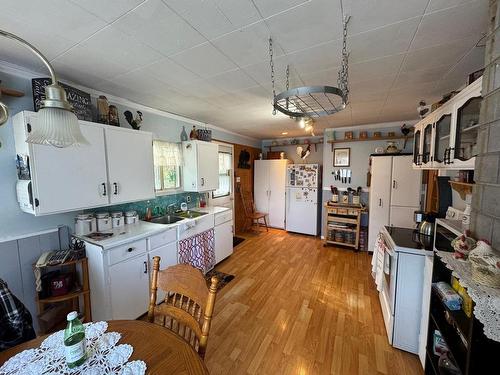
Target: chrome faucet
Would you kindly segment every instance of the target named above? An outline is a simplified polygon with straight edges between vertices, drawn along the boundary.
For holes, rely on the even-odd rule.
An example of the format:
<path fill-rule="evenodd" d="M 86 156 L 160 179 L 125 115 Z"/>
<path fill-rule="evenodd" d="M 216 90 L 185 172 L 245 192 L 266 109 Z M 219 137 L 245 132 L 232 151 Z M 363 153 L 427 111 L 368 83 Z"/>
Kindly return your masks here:
<path fill-rule="evenodd" d="M 172 204 L 170 204 L 168 205 L 166 210 L 168 214 L 171 214 L 175 212 L 175 210 L 176 204 L 174 203 Z M 173 208 L 173 210 L 170 209 Z"/>

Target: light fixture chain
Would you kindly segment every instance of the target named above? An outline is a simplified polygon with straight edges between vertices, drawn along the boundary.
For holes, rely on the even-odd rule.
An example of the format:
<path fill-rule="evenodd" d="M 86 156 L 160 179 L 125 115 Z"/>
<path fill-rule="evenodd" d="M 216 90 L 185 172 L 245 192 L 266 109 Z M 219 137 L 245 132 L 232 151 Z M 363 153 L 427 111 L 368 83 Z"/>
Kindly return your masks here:
<path fill-rule="evenodd" d="M 347 27 L 350 17 L 351 16 L 345 16 L 343 22 L 343 33 L 342 54 L 341 69 L 338 74 L 338 86 L 342 91 L 344 96 L 344 100 L 347 105 L 348 99 L 349 90 L 348 83 L 348 60 L 349 54 L 347 51 Z"/>
<path fill-rule="evenodd" d="M 274 71 L 273 52 L 273 43 L 272 38 L 269 38 L 269 52 L 270 58 L 271 78 L 272 83 L 273 99 L 273 112 L 272 110 L 273 115 L 276 115 L 276 109 L 274 108 L 274 104 L 276 96 L 275 87 L 275 76 Z"/>
<path fill-rule="evenodd" d="M 286 70 L 286 90 L 289 90 L 289 65 L 287 65 Z"/>

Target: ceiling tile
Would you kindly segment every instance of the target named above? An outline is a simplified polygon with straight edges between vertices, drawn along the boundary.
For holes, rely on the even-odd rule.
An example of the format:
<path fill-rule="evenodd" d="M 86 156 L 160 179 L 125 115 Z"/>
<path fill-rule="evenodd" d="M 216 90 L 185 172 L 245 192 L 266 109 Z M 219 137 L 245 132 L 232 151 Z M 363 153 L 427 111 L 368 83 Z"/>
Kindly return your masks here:
<path fill-rule="evenodd" d="M 304 75 L 319 71 L 335 68 L 341 66 L 341 51 L 342 45 L 341 41 L 337 40 L 335 41 L 329 42 L 286 55 L 284 58 L 288 61 L 299 74 Z"/>
<path fill-rule="evenodd" d="M 312 0 L 271 0 L 273 1 L 265 0 L 253 0 L 263 17 L 268 17 L 278 13 L 280 13 L 297 6 L 298 5 L 306 3 Z"/>
<path fill-rule="evenodd" d="M 173 86 L 180 86 L 188 84 L 196 81 L 201 79 L 200 76 L 186 69 L 180 65 L 168 58 L 166 58 L 145 67 L 144 69 L 152 75 L 157 78 L 163 82 Z"/>
<path fill-rule="evenodd" d="M 403 88 L 414 87 L 419 84 L 432 82 L 436 83 L 448 72 L 453 65 L 451 64 L 447 64 L 428 69 L 405 71 L 407 72 L 401 72 L 397 78 L 394 84 L 393 88 L 396 89 Z"/>
<path fill-rule="evenodd" d="M 212 40 L 212 43 L 222 52 L 240 66 L 250 65 L 255 63 L 269 60 L 269 41 L 270 33 L 264 21 L 262 21 L 224 35 L 219 38 Z M 275 43 L 273 50 L 275 56 L 283 55 L 283 50 Z"/>
<path fill-rule="evenodd" d="M 242 68 L 247 74 L 260 84 L 266 85 L 271 84 L 271 70 L 269 61 L 265 61 L 260 63 L 249 65 Z M 274 65 L 275 79 L 278 86 L 285 81 L 286 66 L 291 63 L 290 62 L 287 56 L 281 56 L 274 58 Z"/>
<path fill-rule="evenodd" d="M 63 0 L 56 0 L 47 2 L 43 1 L 15 0 L 1 0 L 0 24 L 3 29 L 24 38 L 37 47 L 48 59 L 52 59 L 105 26 L 105 22 L 97 17 L 74 4 Z M 6 44 L 3 40 L 1 45 L 11 46 L 13 42 Z"/>
<path fill-rule="evenodd" d="M 422 22 L 412 44 L 411 49 L 418 49 L 441 44 L 448 43 L 451 41 L 464 38 L 476 38 L 477 42 L 480 38 L 482 33 L 486 31 L 488 12 L 488 1 L 477 1 L 467 3 L 463 5 L 428 14 L 423 17 Z"/>
<path fill-rule="evenodd" d="M 468 51 L 472 49 L 476 42 L 476 38 L 468 38 L 466 39 L 456 40 L 446 44 L 410 51 L 406 56 L 402 71 L 410 71 L 415 70 L 430 69 L 434 67 L 449 64 L 453 64 L 459 61 Z"/>
<path fill-rule="evenodd" d="M 204 99 L 209 98 L 217 97 L 228 94 L 227 92 L 220 88 L 213 85 L 205 80 L 200 80 L 184 85 L 175 88 L 186 95 Z"/>
<path fill-rule="evenodd" d="M 419 16 L 423 14 L 429 0 L 406 0 L 402 1 L 386 0 L 357 0 L 353 1 L 343 1 L 344 13 L 351 16 L 348 26 L 348 34 L 351 35 L 394 23 L 403 20 Z"/>
<path fill-rule="evenodd" d="M 258 86 L 258 83 L 247 75 L 245 72 L 239 69 L 219 74 L 221 75 L 214 76 L 208 79 L 207 82 L 225 91 L 230 92 L 238 91 L 249 88 L 253 87 Z"/>
<path fill-rule="evenodd" d="M 160 0 L 148 0 L 112 24 L 126 34 L 134 37 L 165 55 L 166 56 L 173 54 L 202 43 L 206 41 L 204 37 L 184 20 L 169 8 Z"/>
<path fill-rule="evenodd" d="M 206 43 L 182 52 L 171 57 L 174 61 L 202 77 L 207 78 L 221 73 L 227 71 L 232 70 L 238 67 L 228 58 L 220 52 L 210 43 Z"/>
<path fill-rule="evenodd" d="M 69 0 L 73 3 L 107 22 L 111 22 L 115 20 L 127 12 L 131 10 L 141 3 L 146 0 L 104 0 L 106 1 L 98 0 Z"/>
<path fill-rule="evenodd" d="M 163 0 L 163 2 L 180 16 L 188 22 L 198 31 L 208 39 L 211 39 L 234 30 L 235 26 L 231 24 L 230 20 L 226 16 L 216 5 L 213 0 Z"/>
<path fill-rule="evenodd" d="M 447 8 L 458 6 L 472 1 L 474 0 L 430 0 L 430 2 L 426 10 L 426 13 L 430 13 Z"/>
<path fill-rule="evenodd" d="M 266 22 L 270 27 L 273 39 L 277 43 L 288 53 L 313 46 L 317 44 L 341 38 L 342 32 L 340 1 L 322 0 L 316 0 L 305 3 L 290 10 L 276 15 L 267 19 Z"/>
<path fill-rule="evenodd" d="M 347 47 L 350 52 L 349 59 L 350 63 L 355 63 L 400 53 L 407 51 L 418 27 L 420 21 L 419 17 L 408 20 L 352 36 L 347 41 Z"/>
<path fill-rule="evenodd" d="M 359 63 L 349 64 L 349 79 L 351 83 L 358 81 L 363 81 L 375 78 L 375 77 L 396 74 L 399 70 L 404 59 L 405 54 L 399 54 L 376 59 Z"/>
<path fill-rule="evenodd" d="M 110 78 L 161 59 L 163 57 L 151 48 L 124 34 L 112 26 L 108 26 L 92 36 L 84 42 L 54 60 L 54 64 L 60 63 L 68 66 L 72 66 L 77 70 L 83 71 L 90 70 L 97 76 L 104 78 Z"/>
<path fill-rule="evenodd" d="M 258 9 L 256 8 L 251 0 L 212 0 L 216 5 L 229 20 L 234 27 L 242 27 L 258 21 L 263 20 L 259 13 Z"/>

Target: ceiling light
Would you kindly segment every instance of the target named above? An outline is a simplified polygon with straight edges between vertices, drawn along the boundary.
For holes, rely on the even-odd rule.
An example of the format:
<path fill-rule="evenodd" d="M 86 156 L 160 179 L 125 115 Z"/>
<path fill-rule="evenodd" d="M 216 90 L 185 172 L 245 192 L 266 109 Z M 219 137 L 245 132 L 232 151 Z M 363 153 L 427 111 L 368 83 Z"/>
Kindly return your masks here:
<path fill-rule="evenodd" d="M 307 124 L 305 127 L 305 131 L 308 132 L 312 131 L 313 129 L 313 128 L 312 124 Z"/>
<path fill-rule="evenodd" d="M 0 30 L 0 35 L 13 40 L 24 46 L 41 59 L 50 72 L 52 84 L 45 87 L 45 98 L 42 102 L 38 113 L 37 126 L 33 126 L 33 130 L 27 137 L 26 142 L 35 144 L 50 145 L 61 148 L 64 147 L 88 144 L 81 132 L 77 117 L 74 113 L 72 105 L 67 100 L 66 93 L 63 88 L 59 85 L 53 68 L 49 62 L 41 52 L 28 42 L 17 36 L 6 31 Z M 0 126 L 8 120 L 8 111 L 6 106 L 0 102 L 0 121 Z"/>
<path fill-rule="evenodd" d="M 299 123 L 299 127 L 301 128 L 305 128 L 306 124 L 306 122 L 304 118 L 300 118 Z"/>
<path fill-rule="evenodd" d="M 281 135 L 286 135 L 289 133 L 287 132 L 282 132 Z"/>

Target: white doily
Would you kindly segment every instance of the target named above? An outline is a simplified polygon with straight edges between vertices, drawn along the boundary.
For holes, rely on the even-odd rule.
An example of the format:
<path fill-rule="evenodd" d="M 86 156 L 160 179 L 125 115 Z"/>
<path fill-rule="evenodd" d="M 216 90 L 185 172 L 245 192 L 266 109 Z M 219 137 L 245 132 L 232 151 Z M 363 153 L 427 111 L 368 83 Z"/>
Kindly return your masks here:
<path fill-rule="evenodd" d="M 448 252 L 436 251 L 437 255 L 442 259 L 445 264 L 452 272 L 453 276 L 459 279 L 462 286 L 467 288 L 468 294 L 475 303 L 474 312 L 475 317 L 484 325 L 484 332 L 487 337 L 500 343 L 500 289 L 488 287 L 477 283 L 472 280 L 471 262 L 453 258 L 453 253 Z"/>
<path fill-rule="evenodd" d="M 105 333 L 108 326 L 107 322 L 85 323 L 85 328 L 87 359 L 82 365 L 72 369 L 68 368 L 66 364 L 63 340 L 65 331 L 59 331 L 51 335 L 44 340 L 39 348 L 25 350 L 10 358 L 0 369 L 0 375 L 28 374 L 32 375 L 43 374 L 54 374 L 61 375 L 65 374 L 98 375 L 104 374 L 121 375 L 144 375 L 146 370 L 146 364 L 142 361 L 135 361 L 127 362 L 133 351 L 133 346 L 126 344 L 116 345 L 121 337 L 120 333 L 114 332 Z"/>

